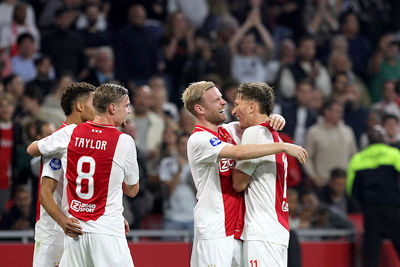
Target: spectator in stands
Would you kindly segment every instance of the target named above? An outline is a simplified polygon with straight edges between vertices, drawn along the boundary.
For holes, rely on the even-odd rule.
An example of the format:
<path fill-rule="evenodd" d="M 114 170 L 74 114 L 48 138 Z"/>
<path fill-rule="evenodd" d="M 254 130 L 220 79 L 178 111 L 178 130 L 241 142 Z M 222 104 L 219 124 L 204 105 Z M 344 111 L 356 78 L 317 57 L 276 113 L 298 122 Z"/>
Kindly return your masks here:
<path fill-rule="evenodd" d="M 300 226 L 300 218 L 299 216 L 300 212 L 299 199 L 299 195 L 298 191 L 294 188 L 288 188 L 287 190 L 287 194 L 289 206 L 289 228 L 293 230 L 298 230 Z"/>
<path fill-rule="evenodd" d="M 346 92 L 344 97 L 342 100 L 345 108 L 344 111 L 344 117 L 343 117 L 345 124 L 351 127 L 354 133 L 356 140 L 358 148 L 360 148 L 361 142 L 361 135 L 368 130 L 368 121 L 369 109 L 362 105 L 362 91 L 358 88 L 356 84 L 350 84 L 346 86 Z"/>
<path fill-rule="evenodd" d="M 36 76 L 26 85 L 29 86 L 36 86 L 42 89 L 43 95 L 45 95 L 49 94 L 53 86 L 54 86 L 55 72 L 54 68 L 48 56 L 44 56 L 42 55 L 35 59 L 34 62 Z"/>
<path fill-rule="evenodd" d="M 339 29 L 338 16 L 340 12 L 340 8 L 337 3 L 326 0 L 306 0 L 303 15 L 304 25 L 308 33 L 314 37 L 315 37 L 316 45 L 317 47 L 321 47 L 326 44 L 327 41 L 329 41 L 333 33 Z"/>
<path fill-rule="evenodd" d="M 321 190 L 318 194 L 319 200 L 323 203 L 328 204 L 329 208 L 333 209 L 337 212 L 345 216 L 350 213 L 360 212 L 360 206 L 356 200 L 346 195 L 346 172 L 342 169 L 338 168 L 334 168 L 330 173 L 329 183 L 325 186 L 321 188 Z"/>
<path fill-rule="evenodd" d="M 180 82 L 180 87 L 183 87 L 192 82 L 195 81 L 201 80 L 206 74 L 211 72 L 214 68 L 213 62 L 211 61 L 212 57 L 212 46 L 211 39 L 207 36 L 203 34 L 197 34 L 194 38 L 195 48 L 193 54 L 189 55 L 184 65 L 182 70 Z"/>
<path fill-rule="evenodd" d="M 191 25 L 196 29 L 202 26 L 209 13 L 208 1 L 204 0 L 169 0 L 167 6 L 168 14 L 174 14 L 172 13 L 182 12 L 184 16 L 188 19 Z"/>
<path fill-rule="evenodd" d="M 58 76 L 66 72 L 70 72 L 78 78 L 82 78 L 85 73 L 86 64 L 86 59 L 84 55 L 84 49 L 82 40 L 79 35 L 70 29 L 72 22 L 71 11 L 66 9 L 60 9 L 56 11 L 55 28 L 43 36 L 41 51 L 51 57 Z"/>
<path fill-rule="evenodd" d="M 320 203 L 315 193 L 311 191 L 307 191 L 301 195 L 301 205 L 300 224 L 299 229 L 354 229 L 352 222 L 348 219 L 346 215 L 339 213 L 333 209 L 331 209 L 326 205 Z"/>
<path fill-rule="evenodd" d="M 50 93 L 45 96 L 44 99 L 43 103 L 40 105 L 44 108 L 55 109 L 62 111 L 62 109 L 60 105 L 62 95 L 66 90 L 69 85 L 74 82 L 74 81 L 71 75 L 65 74 L 61 76 L 60 76 L 58 80 L 54 85 Z"/>
<path fill-rule="evenodd" d="M 304 167 L 307 175 L 314 183 L 316 187 L 320 188 L 328 183 L 330 171 L 334 168 L 340 167 L 341 168 L 346 169 L 351 156 L 357 151 L 356 141 L 352 129 L 342 122 L 344 109 L 342 103 L 335 101 L 329 101 L 323 106 L 322 118 L 313 126 L 309 129 L 306 135 L 306 149 L 309 155 L 309 159 Z"/>
<path fill-rule="evenodd" d="M 397 228 L 400 223 L 400 189 L 399 185 L 400 165 L 400 151 L 386 144 L 386 131 L 380 126 L 376 126 L 367 133 L 371 144 L 367 148 L 354 155 L 349 164 L 347 178 L 347 194 L 354 197 L 359 200 L 362 205 L 364 218 L 363 255 L 364 262 L 362 266 L 373 267 L 378 266 L 382 242 L 383 238 L 388 238 L 392 240 L 398 256 L 400 256 L 400 233 Z"/>
<path fill-rule="evenodd" d="M 35 213 L 31 206 L 32 201 L 32 197 L 30 191 L 26 185 L 18 185 L 14 193 L 14 204 L 9 211 L 4 214 L 3 215 L 0 222 L 0 229 L 5 230 L 24 230 L 33 229 L 35 224 Z"/>
<path fill-rule="evenodd" d="M 399 45 L 399 40 L 396 40 L 394 34 L 386 34 L 380 38 L 378 46 L 370 60 L 369 65 L 369 73 L 372 78 L 370 85 L 370 90 L 373 103 L 377 102 L 381 99 L 382 95 L 382 91 L 381 89 L 387 80 L 398 80 L 400 77 L 400 72 Z"/>
<path fill-rule="evenodd" d="M 263 24 L 261 18 L 261 14 L 259 10 L 256 9 L 249 12 L 245 22 L 240 27 L 230 41 L 230 46 L 232 57 L 233 55 L 231 68 L 233 77 L 241 83 L 253 81 L 256 82 L 265 82 L 268 77 L 266 70 L 266 61 L 272 56 L 274 49 L 274 43 L 270 33 L 267 28 Z M 262 45 L 257 45 L 255 34 L 250 30 L 254 29 L 261 37 Z"/>
<path fill-rule="evenodd" d="M 19 1 L 17 0 L 3 0 L 0 4 L 0 29 L 4 27 L 5 26 L 10 25 L 12 22 L 14 10 Z M 35 13 L 31 5 L 25 3 L 26 7 L 26 21 L 28 25 L 33 25 L 36 29 Z"/>
<path fill-rule="evenodd" d="M 224 15 L 219 21 L 216 26 L 216 36 L 214 42 L 214 47 L 212 47 L 212 56 L 210 65 L 212 66 L 211 71 L 217 74 L 221 77 L 231 77 L 231 66 L 232 58 L 230 49 L 229 44 L 230 40 L 235 33 L 238 27 L 238 23 L 235 18 L 229 15 Z"/>
<path fill-rule="evenodd" d="M 179 125 L 179 127 L 183 132 L 191 134 L 194 130 L 197 122 L 196 118 L 184 108 L 181 108 L 180 113 L 180 119 L 178 123 Z"/>
<path fill-rule="evenodd" d="M 107 31 L 108 27 L 108 26 L 105 14 L 100 10 L 100 5 L 97 3 L 101 1 L 92 1 L 92 3 L 89 2 L 85 7 L 85 12 L 80 14 L 76 22 L 76 27 L 79 31 L 88 27 L 94 27 L 96 31 L 100 31 L 102 32 Z"/>
<path fill-rule="evenodd" d="M 115 66 L 113 49 L 108 46 L 104 46 L 96 49 L 94 56 L 94 68 L 90 69 L 88 76 L 84 80 L 84 81 L 94 85 L 94 86 L 98 86 L 103 83 L 110 83 L 118 81 L 115 74 Z"/>
<path fill-rule="evenodd" d="M 128 222 L 131 229 L 141 229 L 141 222 L 142 218 L 146 215 L 152 210 L 153 206 L 153 200 L 148 190 L 148 186 L 149 180 L 145 157 L 142 151 L 136 147 L 138 166 L 139 168 L 140 186 L 139 192 L 135 198 L 131 198 L 125 195 L 124 196 L 124 217 Z M 121 130 L 125 133 L 129 135 L 134 139 L 136 139 L 137 132 L 137 128 L 133 118 L 129 115 L 125 122 L 125 124 Z"/>
<path fill-rule="evenodd" d="M 19 54 L 13 57 L 11 61 L 13 72 L 21 77 L 24 83 L 27 83 L 32 80 L 36 77 L 36 69 L 34 65 L 34 60 L 39 56 L 36 51 L 33 36 L 29 33 L 24 33 L 19 35 L 17 41 Z"/>
<path fill-rule="evenodd" d="M 137 146 L 145 155 L 147 166 L 147 168 L 150 172 L 155 169 L 154 163 L 156 163 L 158 158 L 160 154 L 160 145 L 162 141 L 162 133 L 164 132 L 165 124 L 163 118 L 154 113 L 150 108 L 151 106 L 151 88 L 146 85 L 145 86 L 141 86 L 136 89 L 133 95 L 134 117 L 135 124 L 137 125 L 137 133 L 135 141 Z"/>
<path fill-rule="evenodd" d="M 5 92 L 7 92 L 11 94 L 14 98 L 16 102 L 16 106 L 13 119 L 19 123 L 21 123 L 22 110 L 21 103 L 21 97 L 25 90 L 25 86 L 22 80 L 19 76 L 14 74 L 11 74 L 5 78 L 3 82 L 4 82 L 4 86 Z"/>
<path fill-rule="evenodd" d="M 366 85 L 361 78 L 356 75 L 352 70 L 352 63 L 347 53 L 342 51 L 336 50 L 331 53 L 328 60 L 328 69 L 331 77 L 335 77 L 337 73 L 342 73 L 346 74 L 347 78 L 347 84 L 354 84 L 361 90 L 362 94 L 362 101 L 363 105 L 369 105 L 371 101 L 370 98 L 369 91 Z"/>
<path fill-rule="evenodd" d="M 160 162 L 163 158 L 170 157 L 176 157 L 178 154 L 177 133 L 181 131 L 179 131 L 178 126 L 175 122 L 169 119 L 165 120 L 165 128 L 163 134 L 160 152 Z"/>
<path fill-rule="evenodd" d="M 16 177 L 15 169 L 16 169 L 16 154 L 18 146 L 22 143 L 22 130 L 20 124 L 12 120 L 16 105 L 16 99 L 9 93 L 4 92 L 0 94 L 0 214 L 4 213 L 5 206 L 11 195 L 11 186 Z"/>
<path fill-rule="evenodd" d="M 153 76 L 149 81 L 149 85 L 151 89 L 152 93 L 152 99 L 153 99 L 151 108 L 153 112 L 154 112 L 161 117 L 165 118 L 166 117 L 170 118 L 177 122 L 179 121 L 179 115 L 177 106 L 173 103 L 169 102 L 168 91 L 164 79 L 160 76 Z"/>
<path fill-rule="evenodd" d="M 194 225 L 193 220 L 193 209 L 196 202 L 195 193 L 195 189 L 187 157 L 187 141 L 189 137 L 189 134 L 175 135 L 175 142 L 177 142 L 178 152 L 176 156 L 167 157 L 161 160 L 159 175 L 160 180 L 165 188 L 164 193 L 164 210 L 163 229 L 180 230 L 193 230 Z"/>
<path fill-rule="evenodd" d="M 275 84 L 276 80 L 280 75 L 280 72 L 286 67 L 295 63 L 296 59 L 296 53 L 297 55 L 296 47 L 295 43 L 290 39 L 284 39 L 281 43 L 280 47 L 279 48 L 278 58 L 270 61 L 268 62 L 266 67 L 267 69 L 266 71 L 268 75 L 267 79 L 267 83 L 271 84 Z"/>
<path fill-rule="evenodd" d="M 295 144 L 299 145 L 304 146 L 305 142 L 306 133 L 309 128 L 316 123 L 317 119 L 317 114 L 313 110 L 309 108 L 309 103 L 310 105 L 312 91 L 314 90 L 311 83 L 307 80 L 303 80 L 298 83 L 296 87 L 296 91 L 295 95 L 296 97 L 294 102 L 289 102 L 281 104 L 281 114 L 286 120 L 286 124 L 283 131 L 293 138 Z"/>
<path fill-rule="evenodd" d="M 223 97 L 223 99 L 227 102 L 225 106 L 224 111 L 225 114 L 227 119 L 223 122 L 228 123 L 237 120 L 237 119 L 232 113 L 232 111 L 234 107 L 235 94 L 236 90 L 240 83 L 235 79 L 229 79 L 224 82 L 224 83 L 221 89 Z"/>
<path fill-rule="evenodd" d="M 25 91 L 22 97 L 22 108 L 25 115 L 24 116 L 21 121 L 22 126 L 27 126 L 29 122 L 36 119 L 40 119 L 54 124 L 56 128 L 59 128 L 63 123 L 65 119 L 65 116 L 63 112 L 57 109 L 44 106 L 40 106 L 43 102 L 43 96 L 40 88 L 34 87 L 28 87 Z"/>
<path fill-rule="evenodd" d="M 316 89 L 321 90 L 325 98 L 329 97 L 331 93 L 331 79 L 325 67 L 320 64 L 318 60 L 315 59 L 315 42 L 313 38 L 304 35 L 299 41 L 297 53 L 297 59 L 295 63 L 283 69 L 280 76 L 278 77 L 277 84 L 278 89 L 283 98 L 288 99 L 293 99 L 295 96 L 296 83 L 305 78 L 310 78 Z"/>
<path fill-rule="evenodd" d="M 346 39 L 348 44 L 348 54 L 350 57 L 353 64 L 353 71 L 359 76 L 363 79 L 366 79 L 368 60 L 370 56 L 371 52 L 371 46 L 369 41 L 359 33 L 359 23 L 356 14 L 351 11 L 347 11 L 341 15 L 339 19 L 340 23 L 340 27 L 341 33 Z"/>
<path fill-rule="evenodd" d="M 0 49 L 0 78 L 1 80 L 8 76 L 12 73 L 11 60 L 9 55 L 7 51 Z"/>
<path fill-rule="evenodd" d="M 388 140 L 389 145 L 397 148 L 400 149 L 400 136 L 399 119 L 398 117 L 392 114 L 385 114 L 382 119 L 382 125 L 384 128 L 386 132 Z"/>
<path fill-rule="evenodd" d="M 132 81 L 138 86 L 147 84 L 149 78 L 158 73 L 161 69 L 161 62 L 162 62 L 158 45 L 159 43 L 159 31 L 152 26 L 146 25 L 146 12 L 142 5 L 134 4 L 129 7 L 128 14 L 129 25 L 125 26 L 117 33 L 114 48 L 116 60 L 117 74 L 124 82 Z"/>
<path fill-rule="evenodd" d="M 20 98 L 24 92 L 25 88 L 24 84 L 20 76 L 19 76 L 15 74 L 11 74 L 4 79 L 4 83 L 5 91 L 13 95 L 13 96 L 17 102 L 21 99 Z"/>
<path fill-rule="evenodd" d="M 388 80 L 383 83 L 382 88 L 382 99 L 377 103 L 373 104 L 371 108 L 374 110 L 378 110 L 382 111 L 386 113 L 392 114 L 400 118 L 400 108 L 397 104 L 397 102 L 400 98 L 395 89 L 395 82 L 392 80 Z"/>
<path fill-rule="evenodd" d="M 182 12 L 177 12 L 169 15 L 167 21 L 164 35 L 161 40 L 160 44 L 165 61 L 165 72 L 169 80 L 170 86 L 170 96 L 172 97 L 171 101 L 177 104 L 180 104 L 179 98 L 187 84 L 181 84 L 181 75 L 184 65 L 191 55 L 192 56 L 195 51 L 195 46 L 194 29 L 190 24 Z"/>
<path fill-rule="evenodd" d="M 374 128 L 376 124 L 377 125 L 382 125 L 382 117 L 383 117 L 385 113 L 379 110 L 373 109 L 371 109 L 369 113 L 367 121 L 368 129 L 368 130 L 361 135 L 360 142 L 360 149 L 364 149 L 370 144 L 369 142 L 368 135 L 368 131 Z"/>
<path fill-rule="evenodd" d="M 322 112 L 322 110 L 324 102 L 324 98 L 323 94 L 320 90 L 316 89 L 314 89 L 311 94 L 311 98 L 309 106 L 316 114 L 320 115 Z"/>
<path fill-rule="evenodd" d="M 19 3 L 15 5 L 13 12 L 13 18 L 10 24 L 5 25 L 1 28 L 0 43 L 0 49 L 6 49 L 11 57 L 18 55 L 18 51 L 17 40 L 18 36 L 23 33 L 30 33 L 34 37 L 35 43 L 36 48 L 40 47 L 40 36 L 38 30 L 34 24 L 30 24 L 26 21 L 27 7 L 24 3 Z"/>
<path fill-rule="evenodd" d="M 80 15 L 76 23 L 76 27 L 79 31 L 79 33 L 83 40 L 86 55 L 90 55 L 92 49 L 102 46 L 107 46 L 111 44 L 111 41 L 109 33 L 106 19 L 104 13 L 101 13 L 99 5 L 95 4 L 88 4 L 85 9 L 85 13 Z"/>
<path fill-rule="evenodd" d="M 70 14 L 72 22 L 76 20 L 80 13 L 80 9 L 82 4 L 82 0 L 53 0 L 51 1 L 46 1 L 43 6 L 43 9 L 40 15 L 38 22 L 40 28 L 45 29 L 50 28 L 56 19 L 57 15 L 57 10 L 62 9 L 67 9 L 71 11 Z"/>

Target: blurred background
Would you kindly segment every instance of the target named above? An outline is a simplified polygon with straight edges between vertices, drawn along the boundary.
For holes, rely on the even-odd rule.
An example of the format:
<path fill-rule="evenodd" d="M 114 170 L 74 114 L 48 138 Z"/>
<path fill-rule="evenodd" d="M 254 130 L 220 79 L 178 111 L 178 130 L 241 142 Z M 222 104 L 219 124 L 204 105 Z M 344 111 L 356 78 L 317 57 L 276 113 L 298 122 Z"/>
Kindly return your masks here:
<path fill-rule="evenodd" d="M 237 119 L 231 115 L 236 85 L 248 81 L 268 82 L 274 88 L 277 100 L 274 112 L 285 116 L 286 126 L 281 135 L 283 140 L 304 146 L 311 156 L 304 167 L 293 158 L 289 158 L 288 193 L 290 205 L 290 224 L 292 232 L 289 266 L 360 266 L 365 202 L 346 194 L 347 172 L 352 155 L 370 146 L 368 131 L 380 124 L 386 131 L 386 144 L 400 149 L 400 19 L 400 2 L 395 0 L 112 0 L 32 0 L 28 1 L 2 0 L 0 7 L 0 255 L 18 262 L 5 262 L 3 266 L 29 266 L 33 253 L 32 238 L 36 215 L 39 162 L 25 153 L 27 145 L 50 134 L 61 125 L 65 118 L 59 103 L 64 90 L 74 81 L 85 81 L 97 86 L 105 81 L 120 84 L 129 89 L 133 111 L 122 131 L 132 136 L 137 144 L 141 184 L 140 194 L 134 199 L 124 199 L 124 214 L 132 230 L 128 237 L 136 266 L 158 266 L 151 261 L 163 259 L 163 266 L 188 266 L 193 226 L 193 210 L 196 194 L 187 160 L 186 143 L 197 122 L 182 106 L 181 93 L 193 81 L 206 80 L 213 81 L 223 94 L 226 101 L 227 123 Z M 379 266 L 400 266 L 399 260 L 391 243 L 385 240 Z M 400 201 L 389 204 L 399 210 Z"/>

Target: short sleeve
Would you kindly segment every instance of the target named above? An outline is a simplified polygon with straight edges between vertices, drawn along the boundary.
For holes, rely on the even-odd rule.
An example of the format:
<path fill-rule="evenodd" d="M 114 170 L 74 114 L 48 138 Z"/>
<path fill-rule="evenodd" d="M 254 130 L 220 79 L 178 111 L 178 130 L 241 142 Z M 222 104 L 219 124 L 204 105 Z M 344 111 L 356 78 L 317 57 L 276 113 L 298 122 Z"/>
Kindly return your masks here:
<path fill-rule="evenodd" d="M 125 176 L 124 178 L 124 182 L 128 185 L 134 185 L 138 183 L 139 181 L 139 170 L 137 160 L 137 154 L 135 142 L 131 136 L 125 134 L 121 134 L 119 142 L 123 142 L 122 143 L 126 150 L 126 156 L 123 161 L 123 168 Z"/>
<path fill-rule="evenodd" d="M 42 156 L 48 156 L 56 154 L 62 154 L 67 148 L 68 147 L 71 136 L 71 134 L 76 125 L 69 125 L 55 132 L 49 136 L 42 139 L 38 141 L 38 147 L 40 152 Z"/>
<path fill-rule="evenodd" d="M 241 145 L 250 144 L 264 144 L 273 143 L 273 139 L 266 135 L 269 133 L 263 129 L 267 129 L 267 128 L 259 126 L 253 126 L 255 127 L 250 127 L 245 130 L 243 134 L 242 139 Z M 250 176 L 252 175 L 255 170 L 255 169 L 260 162 L 265 158 L 263 157 L 259 158 L 256 158 L 247 160 L 237 161 L 236 167 L 235 168 Z"/>
<path fill-rule="evenodd" d="M 213 135 L 209 134 L 205 132 L 200 132 L 192 134 L 188 141 L 188 151 L 192 152 L 191 154 L 197 162 L 214 163 L 218 161 L 218 157 L 220 152 L 225 146 L 230 144 L 222 141 Z"/>
<path fill-rule="evenodd" d="M 63 176 L 63 171 L 61 157 L 56 155 L 54 156 L 48 157 L 42 156 L 42 163 L 43 165 L 41 177 L 48 177 L 60 182 L 60 178 L 61 180 Z"/>

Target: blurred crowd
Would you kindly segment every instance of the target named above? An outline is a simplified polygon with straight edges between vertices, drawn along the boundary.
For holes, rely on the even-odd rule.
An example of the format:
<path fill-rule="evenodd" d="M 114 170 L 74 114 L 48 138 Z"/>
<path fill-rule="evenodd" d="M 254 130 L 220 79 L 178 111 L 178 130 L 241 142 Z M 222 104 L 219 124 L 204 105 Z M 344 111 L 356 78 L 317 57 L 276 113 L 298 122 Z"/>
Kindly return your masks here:
<path fill-rule="evenodd" d="M 366 132 L 379 123 L 385 128 L 391 145 L 400 149 L 400 21 L 394 17 L 400 13 L 400 3 L 394 0 L 131 0 L 31 0 L 27 3 L 15 0 L 2 0 L 0 7 L 0 229 L 30 229 L 34 227 L 40 160 L 29 158 L 25 151 L 28 144 L 50 134 L 61 125 L 65 118 L 60 106 L 61 95 L 69 84 L 75 81 L 86 81 L 96 86 L 105 82 L 122 84 L 130 90 L 133 113 L 122 130 L 136 141 L 140 169 L 141 191 L 138 197 L 125 200 L 125 216 L 134 229 L 153 227 L 146 218 L 157 218 L 154 226 L 166 229 L 192 229 L 195 191 L 187 159 L 186 144 L 196 122 L 192 116 L 182 108 L 181 93 L 192 81 L 212 80 L 225 96 L 228 122 L 236 120 L 231 114 L 236 85 L 249 81 L 266 82 L 274 88 L 277 100 L 274 112 L 284 116 L 287 122 L 281 139 L 304 146 L 310 155 L 304 168 L 293 159 L 289 159 L 288 191 L 292 229 L 353 228 L 347 214 L 360 211 L 360 204 L 346 196 L 346 171 L 352 155 L 370 145 Z"/>

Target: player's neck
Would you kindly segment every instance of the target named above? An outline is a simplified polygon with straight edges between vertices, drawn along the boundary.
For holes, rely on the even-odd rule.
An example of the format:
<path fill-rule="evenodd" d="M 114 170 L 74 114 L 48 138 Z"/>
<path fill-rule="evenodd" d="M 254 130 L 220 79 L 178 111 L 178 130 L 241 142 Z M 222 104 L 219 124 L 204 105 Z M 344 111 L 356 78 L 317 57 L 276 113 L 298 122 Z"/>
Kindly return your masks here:
<path fill-rule="evenodd" d="M 197 125 L 199 125 L 215 132 L 218 132 L 218 125 L 215 125 L 215 124 L 208 121 L 204 119 L 198 118 L 198 121 Z"/>
<path fill-rule="evenodd" d="M 75 112 L 72 113 L 68 116 L 67 117 L 65 123 L 69 125 L 72 124 L 79 124 L 83 122 L 82 118 L 81 118 L 80 114 L 79 114 Z"/>
<path fill-rule="evenodd" d="M 110 117 L 105 114 L 98 115 L 96 114 L 94 119 L 93 122 L 98 124 L 107 125 L 114 125 L 115 127 L 115 121 Z"/>
<path fill-rule="evenodd" d="M 253 115 L 249 122 L 250 122 L 251 126 L 253 126 L 257 125 L 261 123 L 265 123 L 267 121 L 268 117 L 268 115 L 267 114 L 263 114 L 257 113 Z"/>

